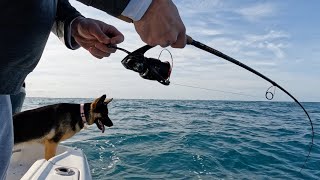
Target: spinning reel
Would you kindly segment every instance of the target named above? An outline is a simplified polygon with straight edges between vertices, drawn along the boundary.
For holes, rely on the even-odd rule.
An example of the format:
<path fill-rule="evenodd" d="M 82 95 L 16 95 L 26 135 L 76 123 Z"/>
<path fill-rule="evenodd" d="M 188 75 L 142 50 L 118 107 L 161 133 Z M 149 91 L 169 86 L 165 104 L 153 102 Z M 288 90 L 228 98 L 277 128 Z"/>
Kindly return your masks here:
<path fill-rule="evenodd" d="M 170 83 L 169 79 L 171 74 L 172 68 L 172 67 L 168 61 L 163 62 L 158 59 L 145 57 L 144 54 L 154 46 L 152 46 L 146 45 L 138 49 L 133 52 L 130 52 L 124 49 L 111 45 L 106 45 L 110 48 L 113 48 L 121 50 L 129 54 L 121 61 L 121 62 L 125 68 L 139 73 L 140 76 L 145 79 L 151 80 L 155 80 L 159 82 L 164 85 L 169 85 Z"/>

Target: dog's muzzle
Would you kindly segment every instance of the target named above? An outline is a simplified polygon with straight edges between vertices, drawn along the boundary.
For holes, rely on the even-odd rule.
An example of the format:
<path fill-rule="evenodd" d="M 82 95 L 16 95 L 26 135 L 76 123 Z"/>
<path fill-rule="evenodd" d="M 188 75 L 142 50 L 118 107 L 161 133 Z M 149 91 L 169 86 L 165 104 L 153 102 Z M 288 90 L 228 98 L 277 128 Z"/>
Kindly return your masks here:
<path fill-rule="evenodd" d="M 103 134 L 105 130 L 105 128 L 104 126 L 110 127 L 114 125 L 113 124 L 112 121 L 108 118 L 100 118 L 95 121 L 95 122 L 97 126 L 102 132 Z"/>

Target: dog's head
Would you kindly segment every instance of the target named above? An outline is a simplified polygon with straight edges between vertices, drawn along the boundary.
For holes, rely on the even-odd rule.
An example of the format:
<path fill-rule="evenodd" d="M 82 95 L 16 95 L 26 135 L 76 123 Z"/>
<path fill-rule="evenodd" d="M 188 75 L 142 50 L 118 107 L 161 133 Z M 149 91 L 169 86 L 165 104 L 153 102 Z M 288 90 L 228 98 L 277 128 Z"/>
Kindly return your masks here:
<path fill-rule="evenodd" d="M 98 128 L 102 131 L 102 133 L 104 132 L 105 128 L 104 126 L 110 127 L 114 125 L 108 116 L 108 109 L 107 105 L 114 99 L 110 98 L 106 99 L 106 95 L 104 95 L 102 96 L 94 101 L 95 102 L 91 103 L 90 112 L 90 118 L 88 124 L 90 125 L 94 123 L 96 124 Z"/>

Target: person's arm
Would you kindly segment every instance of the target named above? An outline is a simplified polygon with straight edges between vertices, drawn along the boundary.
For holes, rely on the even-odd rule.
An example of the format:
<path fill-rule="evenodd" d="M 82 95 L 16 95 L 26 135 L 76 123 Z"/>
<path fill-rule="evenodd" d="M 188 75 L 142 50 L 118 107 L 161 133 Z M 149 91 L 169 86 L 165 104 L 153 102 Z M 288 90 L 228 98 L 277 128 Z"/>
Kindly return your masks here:
<path fill-rule="evenodd" d="M 64 42 L 66 46 L 70 49 L 76 49 L 80 47 L 80 46 L 71 35 L 71 25 L 74 19 L 75 19 L 80 16 L 82 16 L 75 8 L 71 6 L 68 0 L 58 0 L 56 16 L 55 22 L 52 28 L 52 32 L 63 42 Z"/>
<path fill-rule="evenodd" d="M 131 22 L 140 20 L 149 7 L 152 1 L 153 0 L 77 0 L 80 2 L 88 6 L 91 6 L 95 8 L 103 11 L 113 16 L 128 22 Z"/>

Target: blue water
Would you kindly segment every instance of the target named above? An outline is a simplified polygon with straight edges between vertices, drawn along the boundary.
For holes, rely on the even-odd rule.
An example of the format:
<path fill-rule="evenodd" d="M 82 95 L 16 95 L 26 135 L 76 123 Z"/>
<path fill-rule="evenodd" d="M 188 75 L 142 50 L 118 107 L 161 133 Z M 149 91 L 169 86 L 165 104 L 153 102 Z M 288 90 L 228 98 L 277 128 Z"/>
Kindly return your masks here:
<path fill-rule="evenodd" d="M 303 171 L 298 173 L 305 160 L 311 138 L 311 128 L 304 113 L 295 103 L 287 102 L 250 102 L 228 101 L 186 101 L 164 100 L 121 100 L 115 99 L 109 106 L 109 116 L 115 125 L 102 134 L 95 125 L 79 133 L 63 144 L 83 149 L 88 159 L 93 179 L 320 179 L 320 140 L 319 136 L 320 128 L 320 103 L 303 103 L 314 122 L 315 142 L 310 158 Z M 29 109 L 49 104 L 64 102 L 72 102 L 77 103 L 90 102 L 91 99 L 65 99 L 27 98 L 24 109 Z"/>

